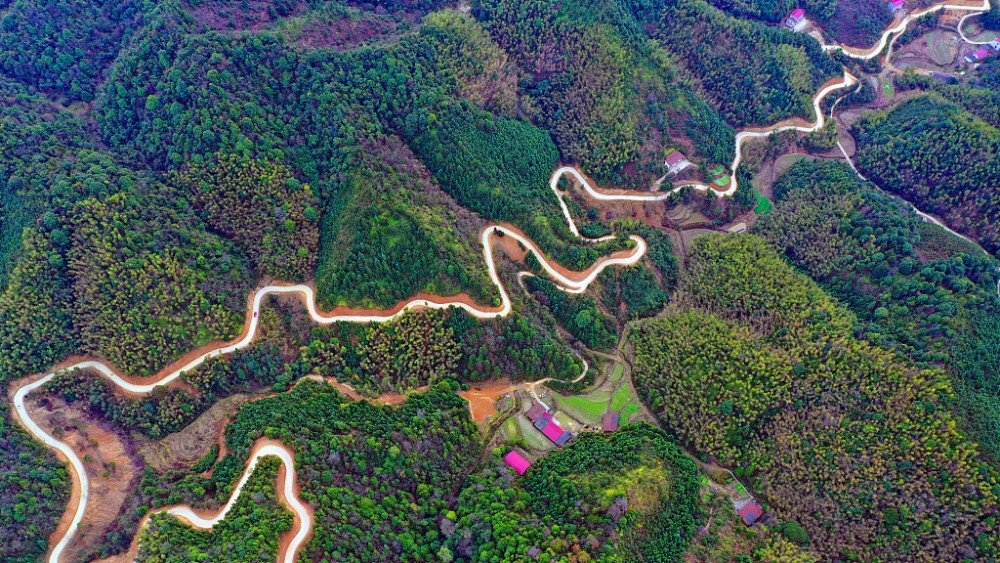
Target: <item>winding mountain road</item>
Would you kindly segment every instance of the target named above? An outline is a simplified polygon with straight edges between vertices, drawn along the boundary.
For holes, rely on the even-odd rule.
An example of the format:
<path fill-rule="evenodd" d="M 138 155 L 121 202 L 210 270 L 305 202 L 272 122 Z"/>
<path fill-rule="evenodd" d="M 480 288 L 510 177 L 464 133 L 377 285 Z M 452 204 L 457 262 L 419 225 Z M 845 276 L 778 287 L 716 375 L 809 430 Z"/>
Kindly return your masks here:
<path fill-rule="evenodd" d="M 337 322 L 388 322 L 414 307 L 438 309 L 454 306 L 462 308 L 477 318 L 486 319 L 508 315 L 512 308 L 511 301 L 497 273 L 492 234 L 511 236 L 535 253 L 543 268 L 563 290 L 581 294 L 605 268 L 614 265 L 631 265 L 639 261 L 647 249 L 642 237 L 630 236 L 636 245 L 628 255 L 600 259 L 586 271 L 565 273 L 552 266 L 533 242 L 514 229 L 501 225 L 491 225 L 483 230 L 480 237 L 490 278 L 501 294 L 501 307 L 481 307 L 458 300 L 422 298 L 411 300 L 395 313 L 327 315 L 317 309 L 314 291 L 309 286 L 272 284 L 255 291 L 250 305 L 245 335 L 239 340 L 219 346 L 180 366 L 168 366 L 153 383 L 139 384 L 121 376 L 104 361 L 88 360 L 59 369 L 88 369 L 97 372 L 123 390 L 137 394 L 145 394 L 180 377 L 182 373 L 201 365 L 205 360 L 243 348 L 255 340 L 261 303 L 267 295 L 300 294 L 313 321 L 322 324 Z M 312 528 L 311 514 L 294 492 L 295 477 L 294 453 L 282 445 L 271 444 L 256 451 L 226 506 L 212 518 L 201 517 L 188 507 L 176 507 L 166 510 L 199 528 L 210 529 L 226 516 L 261 457 L 276 455 L 285 464 L 284 497 L 302 524 L 289 545 L 278 557 L 282 563 L 294 561 L 302 543 Z M 68 460 L 80 487 L 80 498 L 69 524 L 49 553 L 48 562 L 57 563 L 74 536 L 84 514 L 89 497 L 89 483 L 83 463 L 70 446 L 45 432 L 30 416 L 25 403 L 27 396 L 50 381 L 57 372 L 53 371 L 36 379 L 32 378 L 16 390 L 14 400 L 16 417 L 33 436 Z M 823 99 L 830 93 L 857 84 L 857 78 L 846 71 L 841 79 L 830 81 L 815 94 L 812 101 L 815 123 L 809 126 L 779 124 L 760 131 L 745 131 L 737 134 L 729 189 L 717 192 L 722 196 L 734 194 L 738 188 L 736 172 L 742 159 L 742 147 L 746 140 L 768 136 L 779 131 L 792 130 L 804 132 L 817 131 L 825 125 L 825 116 L 820 107 Z M 713 189 L 703 183 L 691 183 L 658 193 L 608 193 L 596 190 L 577 169 L 566 166 L 555 170 L 549 185 L 556 195 L 571 232 L 582 238 L 557 187 L 559 179 L 565 174 L 574 175 L 589 196 L 598 200 L 656 201 L 666 199 L 670 194 L 687 186 L 702 190 Z M 850 57 L 867 60 L 878 56 L 888 41 L 894 41 L 910 22 L 924 14 L 943 9 L 967 10 L 980 13 L 990 9 L 990 0 L 985 0 L 978 6 L 963 4 L 940 4 L 909 15 L 896 25 L 884 32 L 879 42 L 869 50 L 858 50 L 846 47 L 822 45 L 824 50 L 840 50 Z M 609 238 L 586 239 L 597 243 Z"/>
<path fill-rule="evenodd" d="M 972 244 L 988 257 L 992 256 L 989 252 L 984 249 L 978 242 L 952 229 L 942 221 L 918 209 L 915 205 L 899 196 L 895 196 L 912 208 L 915 213 L 925 222 L 933 224 L 943 229 L 950 234 L 966 241 Z M 878 185 L 866 177 L 858 170 L 842 144 L 838 140 L 837 145 L 850 167 L 859 178 L 876 186 Z M 998 280 L 996 290 L 999 299 L 1000 297 L 1000 280 Z M 1000 267 L 996 270 L 1000 273 Z"/>
<path fill-rule="evenodd" d="M 968 11 L 972 12 L 961 19 L 958 27 L 963 39 L 968 40 L 960 30 L 966 18 L 986 12 L 991 8 L 990 0 L 983 0 L 980 4 L 973 1 L 966 3 L 951 3 L 947 2 L 933 5 L 927 8 L 910 13 L 896 24 L 885 31 L 878 42 L 871 48 L 863 49 L 838 45 L 822 45 L 823 50 L 828 51 L 839 50 L 849 57 L 861 60 L 870 60 L 879 56 L 889 41 L 890 51 L 893 43 L 905 31 L 909 24 L 925 15 L 942 10 Z"/>
<path fill-rule="evenodd" d="M 313 529 L 313 515 L 296 493 L 296 474 L 293 453 L 281 443 L 268 443 L 254 449 L 247 467 L 225 506 L 214 515 L 210 517 L 203 516 L 187 506 L 177 506 L 159 511 L 178 517 L 192 526 L 201 529 L 210 529 L 223 520 L 235 504 L 261 458 L 274 456 L 280 459 L 285 468 L 280 491 L 282 497 L 292 510 L 298 523 L 296 532 L 288 543 L 284 542 L 278 556 L 278 563 L 294 563 L 300 547 Z"/>
<path fill-rule="evenodd" d="M 80 498 L 66 531 L 52 549 L 48 558 L 49 563 L 57 563 L 73 538 L 85 512 L 89 499 L 90 487 L 83 462 L 70 446 L 47 433 L 31 418 L 26 405 L 27 396 L 53 379 L 57 373 L 75 369 L 84 369 L 96 372 L 124 391 L 140 395 L 152 392 L 156 387 L 167 385 L 211 358 L 236 351 L 252 343 L 257 333 L 262 300 L 269 295 L 296 294 L 300 295 L 312 320 L 320 325 L 341 322 L 367 323 L 391 321 L 413 308 L 441 309 L 458 306 L 481 320 L 507 316 L 512 311 L 512 302 L 497 272 L 496 263 L 493 257 L 494 243 L 493 235 L 509 236 L 534 252 L 546 273 L 566 292 L 582 293 L 606 267 L 636 264 L 646 252 L 646 242 L 639 236 L 630 237 L 636 246 L 625 255 L 601 258 L 584 272 L 570 272 L 554 267 L 535 243 L 515 229 L 501 225 L 490 225 L 481 232 L 480 239 L 489 275 L 501 295 L 501 307 L 481 307 L 458 300 L 423 298 L 411 300 L 396 312 L 364 314 L 325 314 L 317 308 L 313 289 L 306 285 L 268 285 L 254 292 L 242 338 L 210 350 L 179 366 L 172 365 L 163 370 L 153 383 L 136 383 L 121 375 L 104 360 L 86 360 L 52 371 L 18 388 L 14 396 L 15 414 L 24 427 L 36 438 L 68 460 L 80 487 Z M 261 455 L 278 455 L 287 464 L 289 477 L 294 482 L 293 452 L 282 446 L 274 445 L 252 459 L 230 501 L 219 515 L 211 519 L 200 518 L 188 508 L 178 507 L 168 512 L 183 517 L 196 527 L 210 529 L 222 518 L 238 497 L 239 492 Z M 614 237 L 588 239 L 580 235 L 561 193 L 552 185 L 572 232 L 583 240 L 600 242 Z M 308 515 L 300 500 L 293 494 L 286 494 L 288 501 L 298 518 L 305 522 Z M 287 561 L 293 561 L 302 538 L 294 542 L 296 550 L 287 550 Z M 586 374 L 587 365 L 585 361 L 581 377 Z"/>
<path fill-rule="evenodd" d="M 583 174 L 573 167 L 565 166 L 555 170 L 549 184 L 555 191 L 559 179 L 564 175 L 574 176 L 581 185 L 583 189 L 591 198 L 602 201 L 624 200 L 629 201 L 661 201 L 669 198 L 671 194 L 688 187 L 703 191 L 712 190 L 720 196 L 730 196 L 736 193 L 738 186 L 736 172 L 742 160 L 742 146 L 747 140 L 766 137 L 778 132 L 789 130 L 804 132 L 813 132 L 823 128 L 826 122 L 826 117 L 820 107 L 823 99 L 832 92 L 845 88 L 857 83 L 857 78 L 845 70 L 844 77 L 829 82 L 815 94 L 812 101 L 813 111 L 816 117 L 815 123 L 809 126 L 791 125 L 778 125 L 759 131 L 748 130 L 738 133 L 735 138 L 735 158 L 730 168 L 733 172 L 730 176 L 729 188 L 725 191 L 717 190 L 702 182 L 690 182 L 666 191 L 652 193 L 630 192 L 602 192 L 594 188 Z M 569 211 L 560 197 L 560 204 L 566 217 L 569 218 Z"/>
<path fill-rule="evenodd" d="M 653 193 L 604 193 L 595 189 L 577 169 L 567 166 L 557 169 L 550 182 L 553 190 L 562 174 L 574 175 L 587 194 L 595 200 L 659 201 L 667 199 L 673 193 L 687 187 L 703 191 L 712 189 L 720 196 L 732 196 L 738 189 L 737 169 L 742 161 L 742 146 L 747 140 L 766 137 L 777 132 L 790 130 L 809 133 L 821 130 L 826 123 L 826 118 L 820 106 L 824 98 L 831 93 L 857 84 L 858 79 L 846 70 L 843 77 L 827 83 L 813 96 L 812 104 L 815 120 L 812 125 L 775 125 L 760 131 L 749 130 L 738 133 L 735 140 L 735 156 L 731 167 L 729 189 L 717 190 L 702 182 L 690 182 L 663 192 Z M 838 45 L 821 44 L 823 51 L 840 51 L 849 57 L 861 60 L 868 60 L 878 57 L 888 44 L 890 57 L 893 44 L 912 22 L 927 14 L 946 9 L 971 11 L 959 23 L 959 32 L 966 41 L 976 44 L 988 43 L 971 41 L 962 33 L 962 26 L 967 18 L 987 11 L 991 8 L 990 0 L 982 0 L 982 3 L 941 3 L 909 14 L 892 27 L 884 31 L 877 43 L 869 49 L 860 49 Z M 565 204 L 561 202 L 565 216 L 569 216 Z"/>
<path fill-rule="evenodd" d="M 964 41 L 970 44 L 977 45 L 981 45 L 990 43 L 990 40 L 979 41 L 970 39 L 964 32 L 964 26 L 967 19 L 981 14 L 979 13 L 970 13 L 961 18 L 957 25 L 957 31 L 962 39 Z M 986 10 L 990 9 L 988 5 L 989 0 L 986 0 L 987 4 Z"/>

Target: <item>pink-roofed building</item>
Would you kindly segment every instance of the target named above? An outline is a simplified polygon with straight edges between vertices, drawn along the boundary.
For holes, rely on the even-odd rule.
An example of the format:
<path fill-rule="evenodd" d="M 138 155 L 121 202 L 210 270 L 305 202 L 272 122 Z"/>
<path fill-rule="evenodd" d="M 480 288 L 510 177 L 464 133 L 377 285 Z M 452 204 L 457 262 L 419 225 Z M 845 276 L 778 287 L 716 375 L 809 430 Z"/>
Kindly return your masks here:
<path fill-rule="evenodd" d="M 613 432 L 617 430 L 619 426 L 620 416 L 620 412 L 608 411 L 602 416 L 602 430 L 605 432 Z"/>
<path fill-rule="evenodd" d="M 895 13 L 904 8 L 905 4 L 905 0 L 893 0 L 887 4 L 890 12 L 891 13 Z"/>
<path fill-rule="evenodd" d="M 973 63 L 983 60 L 989 56 L 990 51 L 983 49 L 979 49 L 975 51 L 970 51 L 966 53 L 965 57 L 968 63 Z"/>
<path fill-rule="evenodd" d="M 799 8 L 791 12 L 787 17 L 785 21 L 785 26 L 793 29 L 801 22 L 805 15 L 804 10 Z"/>
<path fill-rule="evenodd" d="M 531 465 L 531 463 L 518 453 L 512 449 L 503 459 L 507 464 L 520 474 L 523 475 Z"/>
<path fill-rule="evenodd" d="M 561 428 L 555 421 L 551 422 L 542 429 L 542 433 L 557 445 L 562 446 L 566 444 L 571 436 L 571 434 Z"/>

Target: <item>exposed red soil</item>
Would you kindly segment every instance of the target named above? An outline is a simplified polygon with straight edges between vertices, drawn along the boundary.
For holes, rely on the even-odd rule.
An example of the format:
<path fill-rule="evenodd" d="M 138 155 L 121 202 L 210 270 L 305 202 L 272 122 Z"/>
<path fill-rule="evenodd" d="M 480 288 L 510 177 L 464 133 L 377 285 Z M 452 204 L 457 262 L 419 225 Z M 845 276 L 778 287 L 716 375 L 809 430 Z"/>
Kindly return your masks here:
<path fill-rule="evenodd" d="M 511 237 L 503 236 L 504 237 L 494 236 L 493 239 L 498 249 L 499 249 L 510 258 L 515 261 L 523 264 L 528 252 L 528 248 L 522 248 L 522 245 L 518 241 Z"/>
<path fill-rule="evenodd" d="M 496 381 L 489 382 L 467 391 L 460 391 L 458 394 L 467 400 L 469 404 L 470 413 L 473 420 L 478 423 L 482 422 L 488 417 L 494 416 L 497 413 L 496 404 L 500 397 L 507 393 L 511 392 L 513 388 L 509 380 L 504 379 Z"/>
<path fill-rule="evenodd" d="M 62 556 L 66 560 L 78 559 L 94 545 L 104 539 L 104 534 L 118 516 L 127 496 L 132 481 L 138 470 L 132 458 L 127 454 L 125 445 L 117 435 L 98 426 L 98 422 L 91 416 L 68 405 L 60 397 L 31 397 L 25 402 L 32 418 L 46 433 L 53 434 L 56 427 L 62 427 L 66 433 L 60 439 L 70 445 L 83 459 L 89 482 L 89 499 L 77 534 L 67 546 Z M 79 504 L 81 491 L 79 479 L 71 478 L 71 499 L 57 528 L 49 538 L 50 549 L 64 536 Z M 64 456 L 59 454 L 60 460 L 65 461 Z"/>

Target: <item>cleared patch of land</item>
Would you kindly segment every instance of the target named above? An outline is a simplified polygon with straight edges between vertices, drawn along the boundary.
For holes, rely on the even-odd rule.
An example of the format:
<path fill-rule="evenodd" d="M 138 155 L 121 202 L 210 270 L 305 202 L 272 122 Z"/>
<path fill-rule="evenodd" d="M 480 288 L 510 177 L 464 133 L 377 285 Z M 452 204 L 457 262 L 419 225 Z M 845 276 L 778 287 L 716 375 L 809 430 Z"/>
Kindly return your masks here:
<path fill-rule="evenodd" d="M 139 461 L 130 457 L 126 443 L 117 435 L 99 426 L 99 422 L 89 415 L 67 404 L 60 396 L 49 396 L 40 398 L 29 398 L 26 402 L 31 418 L 47 432 L 57 437 L 69 445 L 81 456 L 89 482 L 89 497 L 82 521 L 73 540 L 63 553 L 62 559 L 72 561 L 81 560 L 94 547 L 103 541 L 107 530 L 118 516 L 127 498 L 133 480 L 139 473 Z"/>
<path fill-rule="evenodd" d="M 756 204 L 753 211 L 757 214 L 765 214 L 770 213 L 774 206 L 770 200 L 755 189 L 753 190 L 753 194 L 756 200 Z"/>
<path fill-rule="evenodd" d="M 612 401 L 610 408 L 612 411 L 619 412 L 627 405 L 635 399 L 630 387 L 626 384 L 623 384 L 615 394 Z"/>
<path fill-rule="evenodd" d="M 920 237 L 920 243 L 917 247 L 917 251 L 927 259 L 931 260 L 947 258 L 962 253 L 974 256 L 981 256 L 983 252 L 980 247 L 948 232 L 940 226 L 927 222 L 921 222 L 918 226 Z"/>
<path fill-rule="evenodd" d="M 621 364 L 616 364 L 610 376 L 608 381 L 612 383 L 618 382 L 622 379 L 624 372 L 624 366 Z"/>
<path fill-rule="evenodd" d="M 204 457 L 215 443 L 229 420 L 229 415 L 248 400 L 248 396 L 239 394 L 219 401 L 182 430 L 157 441 L 142 441 L 137 446 L 138 452 L 150 466 L 159 472 L 189 467 Z"/>
<path fill-rule="evenodd" d="M 626 424 L 635 417 L 639 410 L 639 404 L 635 401 L 628 404 L 621 413 L 620 421 L 620 425 Z"/>
<path fill-rule="evenodd" d="M 521 436 L 526 444 L 530 447 L 537 450 L 547 451 L 553 448 L 554 444 L 539 431 L 532 424 L 524 415 L 518 415 L 516 419 Z"/>

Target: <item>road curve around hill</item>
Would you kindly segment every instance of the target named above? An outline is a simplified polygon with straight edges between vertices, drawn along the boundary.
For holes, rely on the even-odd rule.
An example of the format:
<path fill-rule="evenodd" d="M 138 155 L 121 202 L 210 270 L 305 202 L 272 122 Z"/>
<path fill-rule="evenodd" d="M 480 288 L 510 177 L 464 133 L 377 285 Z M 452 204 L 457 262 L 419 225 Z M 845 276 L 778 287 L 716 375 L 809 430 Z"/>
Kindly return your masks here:
<path fill-rule="evenodd" d="M 943 229 L 950 234 L 966 241 L 972 244 L 988 257 L 992 256 L 989 252 L 984 249 L 978 242 L 952 229 L 942 221 L 933 216 L 922 211 L 910 202 L 897 195 L 897 197 L 911 207 L 916 214 L 925 222 L 933 224 Z M 877 184 L 866 177 L 858 170 L 842 144 L 838 140 L 837 145 L 850 167 L 860 179 L 870 183 L 878 187 Z M 996 289 L 998 298 L 1000 298 L 1000 280 L 998 280 Z M 1000 273 L 1000 267 L 996 270 Z"/>
<path fill-rule="evenodd" d="M 211 358 L 236 351 L 252 343 L 257 333 L 262 300 L 269 295 L 300 294 L 312 320 L 317 323 L 350 322 L 362 323 L 391 321 L 413 308 L 439 309 L 458 306 L 481 320 L 507 316 L 512 311 L 512 302 L 499 276 L 493 256 L 495 234 L 513 238 L 535 254 L 545 271 L 562 290 L 571 293 L 583 293 L 604 269 L 611 266 L 636 264 L 644 255 L 648 246 L 640 236 L 629 237 L 635 245 L 631 250 L 614 253 L 623 255 L 601 258 L 585 271 L 573 272 L 554 267 L 534 242 L 514 228 L 502 225 L 490 225 L 481 232 L 480 239 L 489 275 L 501 295 L 501 307 L 479 307 L 461 300 L 428 298 L 413 299 L 394 312 L 359 314 L 326 314 L 317 308 L 314 290 L 306 285 L 273 284 L 261 288 L 253 293 L 242 338 L 210 350 L 179 366 L 167 366 L 152 383 L 136 383 L 121 375 L 104 360 L 87 360 L 60 367 L 18 388 L 14 396 L 15 414 L 22 424 L 34 437 L 55 450 L 69 462 L 80 488 L 80 499 L 65 532 L 52 549 L 47 560 L 51 563 L 58 563 L 82 520 L 89 498 L 90 486 L 83 463 L 71 447 L 45 432 L 31 417 L 26 404 L 27 396 L 53 379 L 57 373 L 74 369 L 84 369 L 97 372 L 124 391 L 139 395 L 148 393 L 181 377 L 183 373 L 195 368 Z M 580 234 L 563 200 L 563 195 L 556 190 L 556 194 L 572 232 L 584 240 L 598 243 L 614 237 L 587 239 Z M 294 480 L 294 467 L 288 462 L 289 472 Z M 194 525 L 209 523 L 191 519 Z M 234 495 L 228 506 L 234 502 L 238 495 Z"/>
<path fill-rule="evenodd" d="M 581 172 L 572 166 L 564 166 L 556 170 L 550 180 L 550 187 L 558 193 L 557 184 L 562 175 L 573 175 L 581 185 L 583 190 L 593 199 L 604 201 L 618 200 L 635 201 L 661 201 L 669 198 L 671 194 L 688 187 L 703 191 L 711 189 L 721 196 L 731 196 L 738 190 L 738 183 L 736 172 L 742 160 L 742 149 L 744 142 L 750 139 L 766 137 L 777 132 L 789 130 L 804 132 L 813 132 L 823 128 L 826 122 L 826 117 L 820 107 L 823 99 L 832 92 L 857 84 L 857 79 L 846 70 L 843 77 L 829 82 L 815 94 L 812 101 L 813 111 L 816 117 L 815 123 L 809 126 L 789 125 L 776 125 L 760 131 L 742 131 L 735 136 L 735 158 L 730 168 L 732 172 L 728 189 L 724 191 L 715 189 L 702 182 L 690 182 L 663 192 L 652 193 L 630 192 L 612 192 L 606 193 L 595 189 Z M 560 197 L 560 204 L 566 217 L 569 217 L 569 211 Z"/>
<path fill-rule="evenodd" d="M 279 494 L 295 514 L 298 524 L 296 534 L 286 543 L 282 542 L 283 549 L 278 554 L 278 563 L 291 563 L 295 561 L 300 547 L 313 529 L 313 518 L 312 513 L 297 495 L 296 488 L 297 475 L 295 469 L 294 454 L 282 444 L 264 444 L 253 451 L 248 465 L 233 491 L 227 504 L 212 517 L 203 516 L 188 506 L 176 506 L 160 511 L 177 517 L 194 527 L 205 530 L 210 529 L 223 520 L 238 500 L 242 490 L 252 475 L 258 463 L 263 457 L 277 456 L 285 467 L 284 477 L 279 484 Z"/>
<path fill-rule="evenodd" d="M 750 139 L 766 137 L 774 133 L 790 130 L 809 133 L 821 130 L 826 123 L 826 117 L 820 106 L 825 97 L 835 91 L 848 88 L 856 84 L 859 80 L 846 70 L 842 78 L 828 82 L 813 97 L 812 106 L 815 117 L 814 123 L 808 126 L 788 125 L 775 125 L 759 131 L 748 130 L 738 133 L 735 140 L 735 156 L 732 164 L 729 186 L 725 191 L 714 190 L 720 196 L 731 196 L 738 190 L 736 171 L 742 161 L 742 150 L 744 142 Z M 962 33 L 962 26 L 967 18 L 987 11 L 991 8 L 990 0 L 983 0 L 981 4 L 942 3 L 911 13 L 895 25 L 884 31 L 878 42 L 870 49 L 859 49 L 837 45 L 820 44 L 824 51 L 839 50 L 849 57 L 862 60 L 869 60 L 878 56 L 889 43 L 891 53 L 891 46 L 912 22 L 926 14 L 946 9 L 971 11 L 959 22 L 958 31 L 966 41 L 976 44 L 988 43 L 971 41 Z M 586 178 L 576 168 L 565 166 L 556 170 L 550 181 L 550 187 L 558 193 L 557 184 L 560 178 L 566 174 L 574 176 L 588 195 L 595 200 L 661 201 L 669 198 L 672 193 L 687 187 L 691 187 L 702 191 L 715 189 L 702 182 L 690 182 L 663 192 L 653 193 L 631 192 L 633 193 L 601 192 L 594 188 Z M 564 214 L 568 218 L 570 213 L 560 198 Z"/>
<path fill-rule="evenodd" d="M 409 301 L 396 313 L 373 314 L 325 315 L 317 309 L 313 289 L 305 285 L 268 285 L 254 292 L 244 338 L 209 351 L 178 367 L 169 366 L 153 383 L 136 384 L 121 376 L 104 361 L 88 360 L 64 367 L 58 371 L 78 368 L 95 370 L 125 391 L 137 394 L 147 393 L 180 377 L 183 372 L 195 368 L 207 359 L 232 352 L 250 344 L 256 335 L 261 301 L 268 295 L 297 293 L 302 297 L 312 319 L 321 325 L 336 322 L 388 322 L 414 306 L 438 309 L 456 306 L 481 319 L 497 318 L 509 314 L 512 307 L 510 299 L 498 275 L 493 257 L 493 234 L 511 236 L 535 253 L 543 268 L 564 291 L 581 294 L 607 266 L 636 264 L 646 252 L 646 242 L 638 236 L 630 237 L 636 245 L 629 255 L 600 259 L 586 271 L 566 274 L 551 265 L 533 242 L 514 229 L 501 225 L 491 225 L 480 233 L 484 256 L 491 279 L 501 294 L 501 307 L 484 308 L 458 300 L 421 298 Z M 58 563 L 82 519 L 89 496 L 89 484 L 83 464 L 72 448 L 48 434 L 30 417 L 25 402 L 27 396 L 52 379 L 57 372 L 52 371 L 16 389 L 14 401 L 16 417 L 32 435 L 67 459 L 81 488 L 81 495 L 66 531 L 51 550 L 47 560 L 51 563 Z M 858 79 L 846 71 L 841 79 L 829 82 L 814 95 L 812 104 L 816 119 L 812 126 L 776 125 L 760 131 L 746 131 L 738 133 L 735 140 L 735 155 L 729 189 L 716 192 L 722 196 L 734 194 L 738 188 L 735 172 L 742 159 L 742 145 L 747 140 L 787 130 L 811 132 L 821 129 L 826 121 L 820 106 L 823 99 L 832 92 L 856 84 Z M 575 176 L 587 194 L 596 200 L 656 201 L 666 199 L 671 193 L 689 186 L 702 190 L 712 189 L 704 183 L 693 183 L 656 194 L 630 193 L 604 193 L 594 188 L 578 170 L 567 166 L 555 170 L 549 184 L 574 235 L 581 236 L 556 185 L 563 174 Z M 989 10 L 991 0 L 984 0 L 981 6 L 943 3 L 909 15 L 898 24 L 885 31 L 877 44 L 870 50 L 858 50 L 841 46 L 823 45 L 824 50 L 840 50 L 850 57 L 868 60 L 873 58 L 911 22 L 924 14 L 943 9 L 967 10 L 979 13 Z M 290 460 L 287 471 L 294 483 L 294 468 Z M 585 239 L 596 243 L 611 237 Z M 287 550 L 292 560 L 297 554 L 296 550 Z M 238 497 L 237 490 L 227 506 L 231 505 Z M 292 453 L 284 448 L 283 453 L 291 458 Z M 295 496 L 285 496 L 289 503 Z M 248 467 L 244 479 L 251 471 L 252 467 Z M 253 467 L 258 458 L 251 461 Z"/>
<path fill-rule="evenodd" d="M 964 26 L 967 19 L 981 14 L 978 13 L 970 13 L 961 18 L 957 25 L 957 31 L 964 42 L 966 42 L 975 45 L 983 45 L 992 42 L 988 40 L 980 41 L 973 40 L 966 36 L 964 32 Z M 989 10 L 989 0 L 985 0 L 987 6 L 986 10 Z"/>
<path fill-rule="evenodd" d="M 839 50 L 849 57 L 862 60 L 870 60 L 880 55 L 888 42 L 894 42 L 905 30 L 909 24 L 925 15 L 942 10 L 968 11 L 972 12 L 961 19 L 958 26 L 958 30 L 963 39 L 974 44 L 981 44 L 967 39 L 961 31 L 962 25 L 966 18 L 986 12 L 991 8 L 990 0 L 984 0 L 979 4 L 974 2 L 964 3 L 942 3 L 933 5 L 927 8 L 910 13 L 897 24 L 886 30 L 875 45 L 868 49 L 862 49 L 837 45 L 821 45 L 825 51 Z"/>

